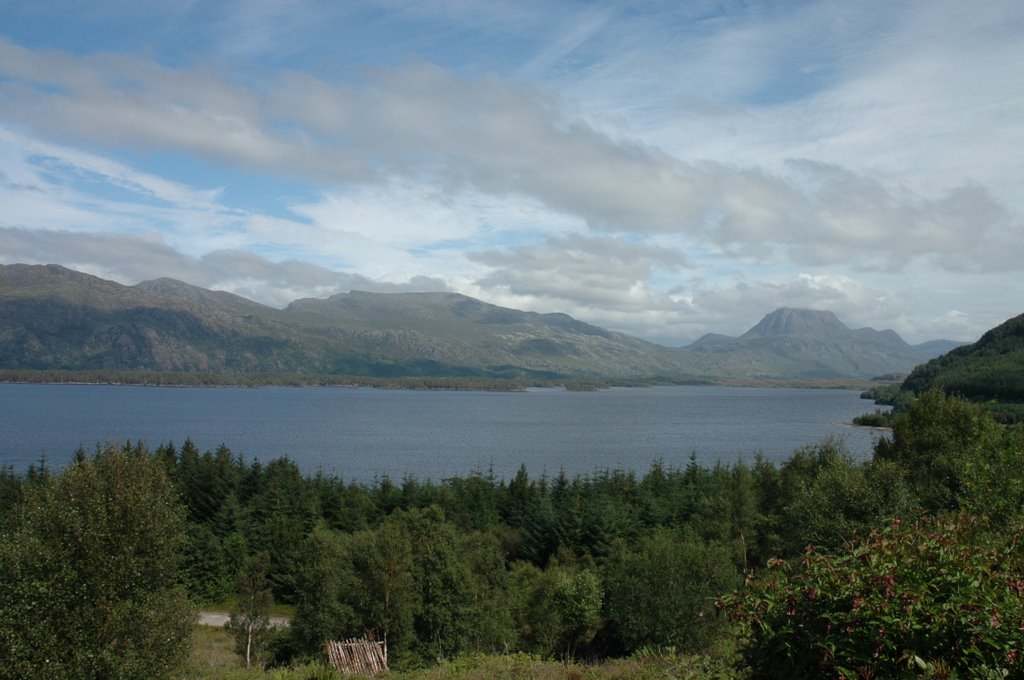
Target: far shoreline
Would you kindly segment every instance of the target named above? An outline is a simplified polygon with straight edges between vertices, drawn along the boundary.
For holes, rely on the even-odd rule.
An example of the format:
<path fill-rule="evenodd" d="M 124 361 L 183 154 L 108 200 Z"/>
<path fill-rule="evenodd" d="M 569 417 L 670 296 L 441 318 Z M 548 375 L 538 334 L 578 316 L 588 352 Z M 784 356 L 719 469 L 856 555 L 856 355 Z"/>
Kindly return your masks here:
<path fill-rule="evenodd" d="M 674 385 L 779 388 L 868 390 L 892 382 L 857 378 L 724 378 L 693 376 L 622 379 L 618 378 L 575 378 L 555 379 L 499 378 L 460 376 L 418 376 L 388 377 L 304 374 L 209 373 L 136 371 L 95 371 L 0 369 L 0 384 L 95 385 L 187 388 L 192 387 L 244 387 L 249 388 L 272 387 L 329 387 L 391 389 L 522 392 L 529 388 L 561 388 L 571 391 L 587 392 L 618 387 L 636 388 Z"/>

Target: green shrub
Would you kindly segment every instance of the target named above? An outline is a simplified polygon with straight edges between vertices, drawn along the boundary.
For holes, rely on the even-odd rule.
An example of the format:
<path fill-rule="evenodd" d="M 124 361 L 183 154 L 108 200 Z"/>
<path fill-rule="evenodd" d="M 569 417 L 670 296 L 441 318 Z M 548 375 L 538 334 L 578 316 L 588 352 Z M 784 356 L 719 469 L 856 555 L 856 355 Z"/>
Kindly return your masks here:
<path fill-rule="evenodd" d="M 866 427 L 891 427 L 893 415 L 890 411 L 882 411 L 878 408 L 874 412 L 854 417 L 852 421 L 855 425 Z"/>
<path fill-rule="evenodd" d="M 178 567 L 182 550 L 184 510 L 160 463 L 143 450 L 108 449 L 89 459 L 83 458 L 56 475 L 26 487 L 21 503 L 13 508 L 10 527 L 0 531 L 0 678 L 119 679 L 174 677 L 185 663 L 189 649 L 193 615 L 183 588 L 178 585 Z"/>
<path fill-rule="evenodd" d="M 915 676 L 938 677 L 979 677 L 993 672 L 1016 678 L 1024 677 L 1024 552 L 1019 531 L 1001 536 L 990 533 L 980 521 L 960 514 L 910 523 L 894 521 L 890 528 L 872 533 L 841 555 L 819 554 L 810 547 L 796 565 L 774 560 L 767 571 L 744 592 L 723 598 L 719 604 L 750 628 L 742 652 L 757 678 L 857 678 Z"/>
<path fill-rule="evenodd" d="M 624 650 L 631 653 L 644 648 L 661 647 L 692 653 L 707 650 L 720 633 L 724 622 L 714 609 L 715 598 L 734 589 L 739 583 L 739 576 L 726 549 L 703 544 L 669 530 L 658 530 L 635 545 L 620 544 L 605 566 L 605 580 L 608 593 L 606 610 L 613 630 Z"/>

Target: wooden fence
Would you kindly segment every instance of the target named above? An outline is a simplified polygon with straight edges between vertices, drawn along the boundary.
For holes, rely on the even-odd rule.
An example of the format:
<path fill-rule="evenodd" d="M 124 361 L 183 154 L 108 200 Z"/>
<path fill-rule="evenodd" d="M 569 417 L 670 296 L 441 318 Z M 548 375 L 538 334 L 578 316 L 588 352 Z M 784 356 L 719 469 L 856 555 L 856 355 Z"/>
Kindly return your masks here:
<path fill-rule="evenodd" d="M 387 650 L 385 642 L 377 642 L 364 639 L 350 639 L 343 641 L 331 641 L 326 644 L 326 648 L 329 665 L 346 675 L 355 673 L 374 675 L 387 672 Z"/>

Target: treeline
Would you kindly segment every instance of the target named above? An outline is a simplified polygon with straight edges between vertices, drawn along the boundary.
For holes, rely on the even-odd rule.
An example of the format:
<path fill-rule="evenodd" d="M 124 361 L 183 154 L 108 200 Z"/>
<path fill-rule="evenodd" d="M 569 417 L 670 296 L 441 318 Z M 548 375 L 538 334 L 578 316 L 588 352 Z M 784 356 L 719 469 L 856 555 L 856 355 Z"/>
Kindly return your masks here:
<path fill-rule="evenodd" d="M 296 607 L 291 629 L 256 639 L 254 648 L 267 664 L 321 654 L 323 640 L 365 635 L 387 640 L 394 667 L 411 667 L 471 652 L 524 651 L 552 658 L 596 658 L 659 649 L 724 657 L 739 644 L 744 665 L 756 677 L 858 677 L 849 662 L 878 677 L 894 677 L 920 659 L 919 669 L 1006 669 L 1008 677 L 1024 677 L 1019 638 L 1009 634 L 1024 623 L 1024 570 L 1018 538 L 1024 500 L 1024 432 L 998 425 L 975 406 L 934 391 L 923 394 L 894 422 L 892 436 L 880 440 L 871 461 L 857 462 L 833 439 L 800 450 L 780 466 L 758 457 L 751 462 L 677 468 L 655 463 L 644 474 L 602 470 L 587 476 L 533 476 L 524 468 L 507 481 L 482 472 L 440 481 L 383 478 L 363 484 L 327 474 L 303 475 L 292 461 L 247 462 L 224 447 L 202 453 L 190 442 L 163 445 L 152 451 L 137 443 L 77 452 L 71 471 L 111 458 L 148 461 L 176 492 L 183 521 L 176 579 L 199 601 L 221 601 L 246 587 Z M 24 475 L 0 472 L 0 524 L 9 537 L 43 489 L 53 489 L 65 477 L 35 465 Z M 950 606 L 985 616 L 938 616 Z M 0 618 L 0 645 L 14 634 Z M 850 634 L 827 623 L 842 618 Z M 969 618 L 975 628 L 953 625 Z"/>
<path fill-rule="evenodd" d="M 613 387 L 647 387 L 655 385 L 710 384 L 709 380 L 656 377 L 648 379 L 589 379 L 496 378 L 465 376 L 436 376 L 378 377 L 355 375 L 284 373 L 164 371 L 64 370 L 0 369 L 0 382 L 38 384 L 94 384 L 187 387 L 369 387 L 383 389 L 495 391 L 516 392 L 532 387 L 561 387 L 574 391 L 585 391 L 605 389 Z"/>
<path fill-rule="evenodd" d="M 358 375 L 337 375 L 294 373 L 274 373 L 174 371 L 65 370 L 0 369 L 0 382 L 42 384 L 94 384 L 196 387 L 338 386 L 404 389 L 431 389 L 509 391 L 521 391 L 530 386 L 547 386 L 557 384 L 552 381 L 473 377 L 435 377 L 423 376 L 382 378 Z"/>

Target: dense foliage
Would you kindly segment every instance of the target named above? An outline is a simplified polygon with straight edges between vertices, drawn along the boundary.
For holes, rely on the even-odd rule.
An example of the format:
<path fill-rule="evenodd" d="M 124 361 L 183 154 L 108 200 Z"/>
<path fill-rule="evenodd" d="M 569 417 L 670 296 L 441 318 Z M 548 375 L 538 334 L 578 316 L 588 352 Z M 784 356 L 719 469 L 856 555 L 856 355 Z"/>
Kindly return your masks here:
<path fill-rule="evenodd" d="M 187 655 L 193 615 L 178 579 L 178 563 L 183 544 L 182 509 L 162 467 L 147 452 L 102 450 L 92 459 L 77 461 L 58 476 L 40 474 L 24 484 L 22 501 L 5 518 L 0 545 L 0 678 L 161 678 L 174 676 Z"/>
<path fill-rule="evenodd" d="M 1021 677 L 1024 673 L 1024 549 L 1016 532 L 993 532 L 979 520 L 962 514 L 912 522 L 895 521 L 889 526 L 871 533 L 835 555 L 809 547 L 796 565 L 776 559 L 751 589 L 722 601 L 738 618 L 750 625 L 751 637 L 744 654 L 759 678 L 856 678 L 889 677 L 926 672 L 935 677 L 950 677 L 951 673 L 973 673 L 970 677 Z"/>
<path fill-rule="evenodd" d="M 152 450 L 130 444 L 89 457 L 82 451 L 60 479 L 114 458 L 148 462 L 173 489 L 185 518 L 180 567 L 167 581 L 182 581 L 200 604 L 239 596 L 236 629 L 254 659 L 270 663 L 319 658 L 324 640 L 364 635 L 388 641 L 391 665 L 401 669 L 480 654 L 516 651 L 542 658 L 591 658 L 652 654 L 727 654 L 737 649 L 756 677 L 889 677 L 898 673 L 938 677 L 984 666 L 993 672 L 1024 678 L 1020 664 L 1022 548 L 1017 541 L 1024 513 L 1024 430 L 997 425 L 979 407 L 933 389 L 894 419 L 892 435 L 880 440 L 871 461 L 855 461 L 835 439 L 801 449 L 779 466 L 757 457 L 753 462 L 672 468 L 656 463 L 644 474 L 602 470 L 585 477 L 531 477 L 525 467 L 507 481 L 482 472 L 440 481 L 380 478 L 367 485 L 324 474 L 304 476 L 291 460 L 246 461 L 226 448 L 201 452 L 189 441 Z M 0 469 L 0 526 L 22 546 L 33 507 L 61 506 L 46 490 L 60 486 L 38 465 L 22 477 Z M 296 607 L 289 633 L 263 635 L 267 595 Z M 29 615 L 26 609 L 14 609 L 7 623 Z"/>
<path fill-rule="evenodd" d="M 918 393 L 935 386 L 941 386 L 949 392 L 973 399 L 998 399 L 1010 401 L 1024 401 L 1024 313 L 1007 321 L 984 334 L 976 343 L 955 349 L 914 369 L 905 382 L 905 389 Z"/>
<path fill-rule="evenodd" d="M 843 543 L 829 542 L 827 532 L 801 531 L 810 544 L 798 559 L 773 559 L 748 589 L 722 599 L 722 604 L 750 634 L 743 654 L 757 678 L 809 677 L 1024 677 L 1024 546 L 1019 542 L 1024 514 L 1024 430 L 997 426 L 978 406 L 931 390 L 921 395 L 906 412 L 895 417 L 892 437 L 880 440 L 873 461 L 858 468 L 865 474 L 882 474 L 889 486 L 877 480 L 854 495 L 875 517 L 855 530 L 843 531 Z M 834 512 L 845 494 L 834 492 L 822 496 L 820 507 Z M 829 478 L 827 474 L 818 474 L 814 486 Z M 839 485 L 858 489 L 856 482 Z M 877 496 L 861 495 L 872 489 Z"/>
<path fill-rule="evenodd" d="M 148 455 L 176 486 L 187 518 L 180 578 L 199 602 L 219 602 L 236 594 L 239 570 L 259 554 L 274 599 L 296 605 L 292 639 L 270 651 L 280 658 L 295 654 L 319 655 L 323 640 L 365 634 L 387 640 L 394 665 L 409 667 L 466 653 L 517 649 L 549 658 L 630 653 L 653 644 L 698 652 L 723 632 L 712 603 L 735 586 L 745 565 L 761 563 L 780 545 L 798 542 L 782 529 L 781 506 L 773 506 L 775 495 L 797 496 L 815 462 L 780 470 L 769 464 L 674 468 L 655 464 L 645 476 L 604 470 L 587 477 L 530 477 L 524 467 L 507 482 L 482 473 L 438 482 L 382 478 L 368 485 L 322 474 L 304 477 L 291 460 L 279 459 L 266 464 L 245 461 L 224 447 L 202 453 L 188 440 L 183 446 L 163 445 Z M 8 474 L 7 494 L 15 506 L 30 481 Z M 843 457 L 841 449 L 830 443 L 805 451 L 801 461 L 826 455 Z M 660 597 L 672 606 L 650 607 Z M 128 443 L 122 449 L 141 452 L 142 447 Z"/>
<path fill-rule="evenodd" d="M 903 383 L 903 390 L 913 394 L 919 394 L 936 387 L 943 389 L 947 394 L 960 396 L 978 402 L 993 401 L 1014 404 L 1024 404 L 1024 314 L 1009 320 L 987 332 L 974 344 L 960 347 L 915 368 Z M 1006 422 L 1021 422 L 1016 416 L 1024 415 L 1021 409 L 996 409 Z"/>

